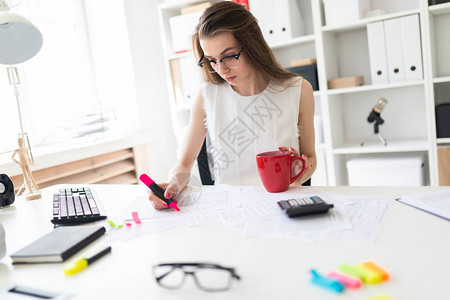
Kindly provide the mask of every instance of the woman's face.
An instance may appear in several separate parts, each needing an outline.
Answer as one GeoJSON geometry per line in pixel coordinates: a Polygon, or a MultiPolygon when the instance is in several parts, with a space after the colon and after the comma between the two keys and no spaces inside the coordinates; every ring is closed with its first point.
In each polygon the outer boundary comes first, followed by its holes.
{"type": "Polygon", "coordinates": [[[251,69],[245,58],[245,48],[242,52],[239,58],[239,64],[237,68],[229,68],[219,62],[220,59],[227,56],[238,54],[241,49],[237,44],[233,35],[228,32],[222,32],[213,37],[205,39],[200,39],[200,44],[204,53],[204,60],[216,60],[217,64],[215,70],[222,78],[234,86],[242,85],[249,77],[251,69]]]}

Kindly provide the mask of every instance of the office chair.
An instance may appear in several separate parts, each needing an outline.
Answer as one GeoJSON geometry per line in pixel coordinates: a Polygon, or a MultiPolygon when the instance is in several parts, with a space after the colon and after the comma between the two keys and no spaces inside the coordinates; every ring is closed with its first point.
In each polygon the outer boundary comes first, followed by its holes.
{"type": "Polygon", "coordinates": [[[201,179],[202,185],[214,185],[214,181],[212,179],[211,173],[210,171],[207,153],[207,145],[206,147],[207,141],[207,140],[206,136],[199,154],[197,158],[197,162],[199,170],[200,177],[201,179]]]}

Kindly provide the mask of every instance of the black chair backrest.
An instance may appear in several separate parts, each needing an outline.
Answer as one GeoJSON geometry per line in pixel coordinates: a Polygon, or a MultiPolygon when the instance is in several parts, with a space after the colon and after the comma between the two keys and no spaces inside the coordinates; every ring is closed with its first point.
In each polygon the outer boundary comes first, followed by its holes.
{"type": "Polygon", "coordinates": [[[205,139],[199,154],[197,158],[197,162],[201,179],[202,185],[214,185],[214,181],[212,179],[211,173],[210,171],[207,153],[206,141],[206,137],[205,139]]]}

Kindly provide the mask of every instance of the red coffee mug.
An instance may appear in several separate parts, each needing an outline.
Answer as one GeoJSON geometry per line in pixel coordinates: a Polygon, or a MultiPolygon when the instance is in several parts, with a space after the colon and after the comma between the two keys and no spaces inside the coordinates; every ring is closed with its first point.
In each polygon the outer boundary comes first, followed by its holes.
{"type": "Polygon", "coordinates": [[[259,175],[266,190],[272,193],[281,192],[287,190],[290,184],[299,178],[303,173],[305,169],[305,161],[300,157],[291,155],[286,149],[281,151],[271,151],[257,154],[256,159],[259,175]],[[298,159],[302,164],[302,170],[295,176],[291,178],[293,164],[298,159]]]}

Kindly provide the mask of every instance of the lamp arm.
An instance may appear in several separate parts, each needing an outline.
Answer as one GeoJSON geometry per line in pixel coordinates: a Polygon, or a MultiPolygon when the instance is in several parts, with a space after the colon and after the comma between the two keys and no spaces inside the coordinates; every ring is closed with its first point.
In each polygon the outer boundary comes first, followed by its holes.
{"type": "Polygon", "coordinates": [[[20,79],[17,68],[16,66],[9,66],[7,68],[9,83],[13,85],[14,89],[14,93],[16,100],[18,114],[20,127],[20,136],[26,143],[26,145],[29,151],[31,160],[31,163],[34,164],[34,158],[31,150],[31,146],[27,135],[25,139],[25,134],[24,132],[22,116],[19,96],[19,91],[18,84],[20,84],[20,79]]]}
{"type": "Polygon", "coordinates": [[[16,100],[17,107],[19,119],[20,126],[20,130],[21,138],[24,138],[24,133],[22,117],[20,104],[19,97],[19,93],[18,84],[20,84],[20,79],[18,73],[17,67],[13,66],[12,66],[7,67],[7,68],[9,83],[13,85],[14,89],[14,93],[16,100]]]}

